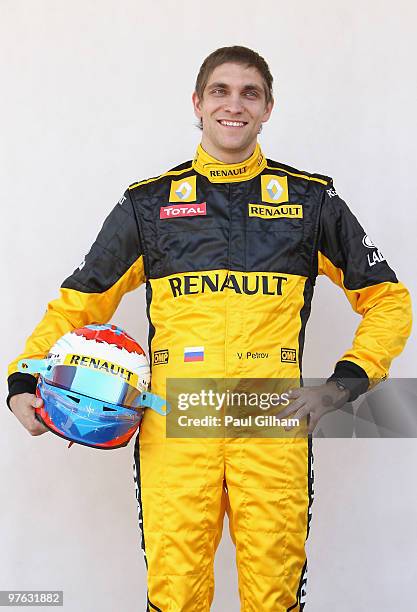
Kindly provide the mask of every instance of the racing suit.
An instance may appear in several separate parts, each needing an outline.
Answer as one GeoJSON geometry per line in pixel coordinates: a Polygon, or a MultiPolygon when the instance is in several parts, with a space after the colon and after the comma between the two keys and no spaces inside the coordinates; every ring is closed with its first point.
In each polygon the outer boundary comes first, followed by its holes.
{"type": "MultiPolygon", "coordinates": [[[[9,395],[35,390],[36,378],[16,371],[19,358],[43,358],[57,339],[72,328],[109,321],[124,294],[145,282],[153,392],[165,397],[167,378],[184,377],[276,378],[301,379],[304,338],[316,276],[324,273],[343,290],[353,309],[363,316],[351,346],[337,361],[332,378],[350,379],[350,400],[387,376],[391,360],[401,352],[412,327],[409,292],[395,275],[326,176],[301,171],[265,158],[258,143],[251,157],[238,164],[222,164],[198,146],[196,157],[157,177],[131,184],[109,215],[84,261],[62,284],[59,298],[49,302],[46,314],[27,341],[23,352],[9,366],[9,395]],[[264,358],[250,359],[252,353],[262,354],[264,358]]],[[[221,536],[224,513],[228,513],[231,536],[236,546],[241,610],[250,611],[303,611],[307,570],[305,543],[308,533],[313,493],[312,448],[311,437],[274,439],[237,437],[216,439],[168,438],[165,418],[146,410],[135,445],[134,465],[142,545],[148,572],[148,610],[199,612],[209,610],[214,591],[213,558],[221,536]]]]}

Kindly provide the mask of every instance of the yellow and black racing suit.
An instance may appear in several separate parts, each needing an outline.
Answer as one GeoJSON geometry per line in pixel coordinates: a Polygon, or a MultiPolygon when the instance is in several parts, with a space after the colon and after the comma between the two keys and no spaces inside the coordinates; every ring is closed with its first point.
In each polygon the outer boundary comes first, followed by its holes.
{"type": "MultiPolygon", "coordinates": [[[[301,378],[304,339],[316,275],[324,274],[342,288],[354,310],[362,316],[351,347],[339,358],[332,378],[350,379],[351,400],[387,375],[392,358],[400,353],[411,330],[410,296],[326,176],[304,172],[265,158],[258,144],[250,158],[239,164],[224,164],[208,155],[199,144],[194,160],[182,164],[160,176],[132,184],[109,215],[82,265],[61,284],[60,297],[50,302],[45,315],[9,368],[9,395],[35,390],[36,378],[16,371],[18,358],[42,358],[59,337],[75,327],[109,321],[124,294],[145,282],[153,392],[165,396],[167,378],[301,378]],[[195,349],[199,360],[186,360],[186,353],[195,349]]],[[[241,606],[246,612],[303,610],[307,568],[305,551],[313,489],[311,437],[274,439],[259,438],[181,439],[166,437],[164,417],[146,410],[135,446],[135,474],[144,552],[148,570],[148,610],[199,612],[209,610],[213,595],[213,557],[221,536],[224,512],[228,511],[231,534],[236,546],[241,606]]]]}

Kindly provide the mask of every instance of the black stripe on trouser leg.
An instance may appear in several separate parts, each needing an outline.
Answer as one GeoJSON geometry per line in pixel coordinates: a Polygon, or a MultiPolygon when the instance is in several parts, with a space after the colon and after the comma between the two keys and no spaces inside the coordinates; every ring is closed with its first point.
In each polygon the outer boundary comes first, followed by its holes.
{"type": "MultiPolygon", "coordinates": [[[[135,441],[134,450],[134,462],[133,466],[135,489],[138,512],[138,522],[141,535],[141,546],[146,566],[148,566],[145,549],[145,542],[143,522],[143,515],[141,494],[140,467],[139,444],[139,433],[138,433],[135,441]]],[[[147,598],[147,607],[146,612],[153,610],[158,612],[162,612],[162,610],[151,602],[148,593],[147,598]]]]}
{"type": "Polygon", "coordinates": [[[149,598],[149,596],[147,601],[148,607],[147,612],[151,612],[151,610],[154,610],[158,612],[162,612],[162,610],[161,609],[150,602],[149,598]]]}
{"type": "Polygon", "coordinates": [[[304,286],[303,295],[303,305],[301,309],[299,314],[300,318],[300,330],[298,338],[298,363],[300,374],[300,386],[303,386],[302,369],[302,362],[304,347],[305,339],[305,335],[306,325],[310,315],[311,309],[311,304],[313,293],[313,286],[310,279],[307,278],[304,286]]]}
{"type": "MultiPolygon", "coordinates": [[[[308,498],[307,521],[307,526],[306,541],[309,535],[312,513],[312,505],[314,497],[314,475],[313,462],[314,460],[312,446],[312,434],[308,434],[308,498]]],[[[299,612],[303,612],[305,606],[307,575],[307,559],[302,568],[297,594],[296,603],[287,609],[287,612],[298,609],[299,612]]]]}
{"type": "Polygon", "coordinates": [[[136,498],[137,502],[138,516],[138,523],[140,531],[141,537],[141,547],[145,561],[146,567],[148,567],[145,549],[145,543],[143,523],[143,515],[141,494],[140,471],[139,444],[139,433],[138,433],[135,441],[134,450],[134,462],[133,466],[135,489],[136,498]]]}
{"type": "Polygon", "coordinates": [[[308,489],[309,501],[308,510],[307,533],[307,538],[310,530],[310,526],[312,515],[312,505],[314,498],[314,466],[313,443],[313,438],[311,433],[308,436],[308,489]]]}

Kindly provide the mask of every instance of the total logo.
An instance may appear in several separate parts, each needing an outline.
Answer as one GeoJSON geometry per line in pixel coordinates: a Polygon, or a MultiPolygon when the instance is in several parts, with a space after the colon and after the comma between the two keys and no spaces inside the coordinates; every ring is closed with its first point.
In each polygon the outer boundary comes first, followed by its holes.
{"type": "Polygon", "coordinates": [[[368,235],[365,234],[362,240],[362,244],[369,249],[373,249],[372,252],[367,254],[368,265],[371,267],[378,263],[385,261],[385,258],[381,252],[376,246],[368,235]]]}
{"type": "Polygon", "coordinates": [[[160,207],[160,219],[168,219],[182,217],[188,217],[206,215],[206,201],[198,204],[191,203],[193,204],[186,203],[181,205],[177,204],[166,206],[160,207]]]}

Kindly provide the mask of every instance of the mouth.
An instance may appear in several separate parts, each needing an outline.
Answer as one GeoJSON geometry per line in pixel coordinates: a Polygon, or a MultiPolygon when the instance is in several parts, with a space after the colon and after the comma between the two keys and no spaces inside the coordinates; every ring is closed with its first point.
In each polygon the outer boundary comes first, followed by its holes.
{"type": "Polygon", "coordinates": [[[248,124],[246,123],[248,122],[240,121],[236,121],[220,119],[221,120],[217,120],[219,124],[225,127],[230,128],[241,128],[248,124]]]}

